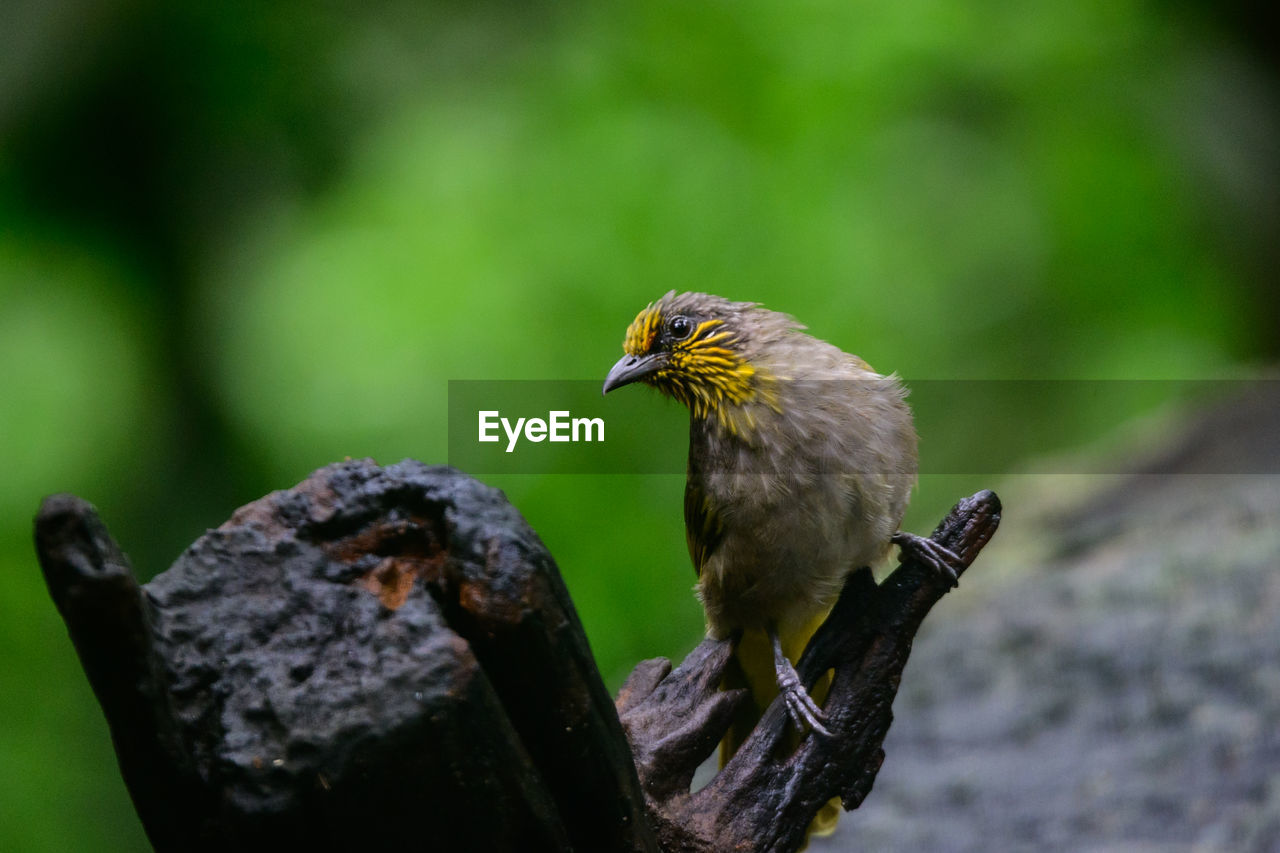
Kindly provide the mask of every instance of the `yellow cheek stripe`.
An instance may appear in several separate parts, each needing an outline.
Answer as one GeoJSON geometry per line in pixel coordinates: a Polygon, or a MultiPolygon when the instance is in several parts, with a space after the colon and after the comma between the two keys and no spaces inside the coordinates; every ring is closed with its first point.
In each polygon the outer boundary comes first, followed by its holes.
{"type": "Polygon", "coordinates": [[[708,346],[728,339],[730,336],[728,332],[724,330],[710,334],[698,341],[699,346],[708,346]]]}
{"type": "MultiPolygon", "coordinates": [[[[713,318],[702,322],[696,327],[690,337],[690,343],[697,342],[704,333],[711,329],[723,324],[722,320],[713,318]]],[[[725,332],[717,333],[717,337],[723,337],[725,332]]]]}
{"type": "Polygon", "coordinates": [[[719,320],[709,320],[699,325],[687,342],[674,348],[668,366],[656,377],[658,386],[689,407],[695,418],[714,418],[731,434],[747,437],[759,428],[759,420],[751,404],[762,404],[777,411],[777,397],[771,377],[759,371],[742,359],[733,347],[733,335],[727,330],[710,331],[724,324],[719,320]]]}

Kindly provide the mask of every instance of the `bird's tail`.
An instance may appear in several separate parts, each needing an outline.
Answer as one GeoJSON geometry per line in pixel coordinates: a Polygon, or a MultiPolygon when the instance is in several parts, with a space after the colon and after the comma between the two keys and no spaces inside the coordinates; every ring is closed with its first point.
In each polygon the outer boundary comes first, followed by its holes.
{"type": "MultiPolygon", "coordinates": [[[[744,631],[735,652],[735,658],[726,671],[723,684],[724,689],[748,687],[752,698],[739,711],[720,745],[720,767],[724,766],[750,734],[762,715],[779,693],[771,644],[764,629],[744,631]]],[[[830,611],[823,611],[799,630],[779,632],[784,655],[794,664],[830,611]]],[[[837,797],[824,804],[810,824],[807,836],[825,836],[834,832],[841,810],[841,799],[837,797]]],[[[831,675],[828,671],[814,686],[811,695],[819,705],[823,704],[830,686],[831,675]]],[[[792,727],[790,749],[794,750],[799,745],[801,734],[792,727]]]]}

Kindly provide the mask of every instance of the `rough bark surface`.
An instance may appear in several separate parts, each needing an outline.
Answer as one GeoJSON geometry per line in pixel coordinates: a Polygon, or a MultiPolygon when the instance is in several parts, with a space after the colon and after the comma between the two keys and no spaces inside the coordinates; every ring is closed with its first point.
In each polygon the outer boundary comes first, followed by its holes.
{"type": "MultiPolygon", "coordinates": [[[[169,570],[142,587],[90,504],[69,495],[50,497],[36,519],[36,545],[47,583],[107,718],[123,775],[150,839],[158,850],[315,849],[666,851],[796,850],[817,807],[839,793],[851,809],[865,797],[879,768],[898,680],[920,620],[950,586],[929,568],[908,561],[877,587],[867,570],[852,575],[832,617],[814,638],[797,669],[809,685],[828,669],[836,671],[826,706],[833,739],[805,738],[793,755],[779,749],[790,722],[777,702],[729,765],[698,793],[689,793],[694,770],[720,740],[742,695],[717,689],[732,644],[703,642],[674,673],[665,659],[639,664],[614,704],[604,688],[563,581],[541,542],[502,494],[452,469],[407,461],[383,469],[365,459],[327,466],[296,487],[250,503],[192,545],[169,570]]],[[[999,524],[1000,502],[987,491],[959,504],[932,537],[970,563],[999,524]]]]}
{"type": "Polygon", "coordinates": [[[625,739],[566,590],[545,547],[501,493],[451,469],[408,461],[383,469],[366,460],[325,467],[298,486],[249,504],[193,544],[169,570],[141,588],[89,503],[66,495],[48,499],[37,518],[37,546],[49,587],[109,722],[123,775],[154,847],[161,850],[235,849],[656,850],[625,739]]]}

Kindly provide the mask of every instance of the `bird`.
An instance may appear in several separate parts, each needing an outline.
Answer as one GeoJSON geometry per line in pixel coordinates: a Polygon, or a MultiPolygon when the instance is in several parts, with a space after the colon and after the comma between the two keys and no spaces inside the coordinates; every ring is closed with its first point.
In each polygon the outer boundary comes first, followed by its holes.
{"type": "MultiPolygon", "coordinates": [[[[880,375],[859,357],[811,335],[791,315],[705,293],[670,291],[641,310],[624,334],[623,355],[606,374],[603,394],[636,382],[651,386],[689,408],[690,426],[684,513],[687,546],[696,574],[696,593],[705,613],[707,635],[715,640],[737,636],[734,675],[726,674],[724,686],[747,685],[753,701],[720,745],[722,767],[779,692],[797,729],[830,738],[825,712],[818,706],[826,687],[816,684],[817,702],[800,681],[793,665],[840,595],[846,577],[857,568],[879,564],[895,544],[935,567],[955,583],[957,558],[935,543],[900,529],[917,473],[917,437],[904,385],[896,375],[880,375]]],[[[810,824],[811,835],[829,832],[839,814],[838,797],[810,824]]]]}

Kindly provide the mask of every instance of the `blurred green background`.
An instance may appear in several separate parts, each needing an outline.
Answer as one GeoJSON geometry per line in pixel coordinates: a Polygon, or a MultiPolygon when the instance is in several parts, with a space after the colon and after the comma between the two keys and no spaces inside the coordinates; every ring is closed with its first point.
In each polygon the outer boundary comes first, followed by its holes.
{"type": "MultiPolygon", "coordinates": [[[[821,336],[907,378],[1201,378],[1248,375],[1280,352],[1277,78],[1270,14],[1247,5],[1163,2],[904,2],[356,3],[9,0],[0,11],[0,437],[7,461],[0,485],[0,850],[135,850],[146,844],[114,765],[108,734],[33,560],[29,525],[42,495],[70,490],[94,502],[144,578],[166,567],[185,545],[243,504],[344,456],[445,460],[448,379],[602,379],[636,310],[669,288],[707,290],[789,311],[821,336]]],[[[685,653],[702,630],[682,535],[680,476],[494,476],[556,554],[611,688],[639,658],[685,653]]],[[[1153,403],[1104,410],[1044,382],[1034,406],[1059,426],[1053,451],[1092,439],[1153,403]]],[[[924,479],[909,526],[926,530],[958,495],[992,483],[993,477],[924,479]]],[[[927,461],[933,435],[1018,436],[1018,423],[939,412],[919,424],[927,461]]]]}

